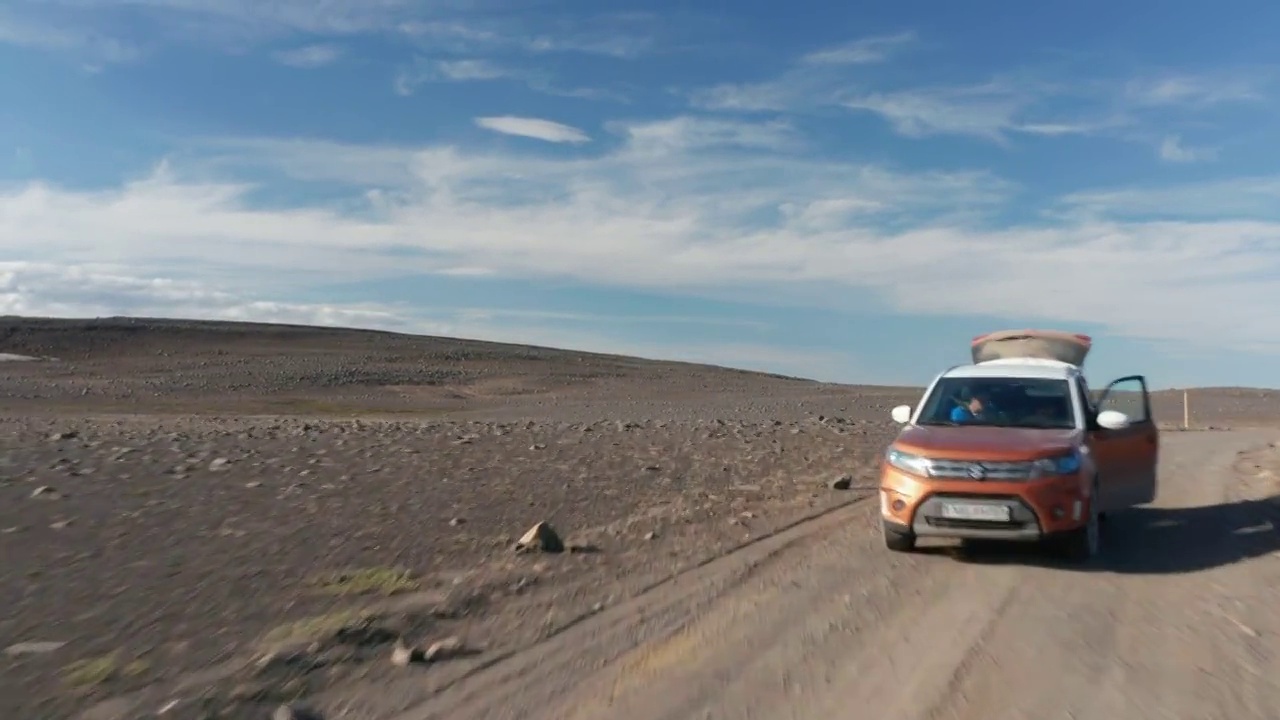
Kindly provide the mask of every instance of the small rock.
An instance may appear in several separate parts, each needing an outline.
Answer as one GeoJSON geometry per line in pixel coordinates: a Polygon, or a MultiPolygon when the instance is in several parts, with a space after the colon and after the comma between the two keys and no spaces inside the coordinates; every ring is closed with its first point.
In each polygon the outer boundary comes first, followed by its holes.
{"type": "Polygon", "coordinates": [[[457,637],[452,636],[433,642],[422,655],[425,662],[437,662],[446,660],[456,656],[464,650],[465,645],[461,639],[457,637]]]}
{"type": "Polygon", "coordinates": [[[391,661],[393,665],[400,667],[405,667],[413,663],[422,662],[423,658],[421,651],[415,648],[405,645],[401,640],[397,640],[392,650],[391,661]]]}
{"type": "Polygon", "coordinates": [[[542,450],[546,448],[545,444],[538,443],[530,446],[530,450],[542,450]]]}
{"type": "Polygon", "coordinates": [[[216,471],[222,469],[230,462],[228,458],[220,457],[213,460],[209,465],[209,471],[216,471]]]}
{"type": "Polygon", "coordinates": [[[289,667],[299,669],[309,669],[322,666],[324,663],[319,654],[322,648],[318,642],[293,642],[278,645],[269,649],[256,659],[255,668],[260,671],[281,667],[289,667]]]}
{"type": "Polygon", "coordinates": [[[847,490],[852,487],[853,477],[850,475],[843,475],[829,482],[830,488],[836,490],[847,490]]]}
{"type": "Polygon", "coordinates": [[[532,527],[516,542],[516,551],[538,551],[552,553],[559,553],[564,551],[565,547],[563,542],[555,530],[547,522],[539,522],[532,527]]]}
{"type": "Polygon", "coordinates": [[[643,469],[648,472],[656,472],[661,470],[661,467],[657,465],[646,465],[643,469]]]}
{"type": "Polygon", "coordinates": [[[65,641],[33,641],[29,642],[22,642],[11,645],[5,648],[4,654],[13,657],[24,655],[41,654],[49,653],[59,649],[67,644],[65,641]]]}
{"type": "Polygon", "coordinates": [[[62,497],[55,489],[49,486],[39,486],[31,494],[32,499],[33,498],[56,500],[62,497]]]}
{"type": "Polygon", "coordinates": [[[52,441],[57,441],[75,439],[78,435],[78,433],[74,431],[66,431],[64,432],[55,432],[48,438],[52,441]]]}
{"type": "Polygon", "coordinates": [[[262,483],[258,481],[253,481],[245,483],[245,488],[257,488],[262,486],[262,483]]]}
{"type": "Polygon", "coordinates": [[[285,704],[278,707],[272,715],[272,720],[323,720],[320,714],[309,709],[297,705],[285,704]]]}
{"type": "Polygon", "coordinates": [[[466,523],[465,518],[456,517],[449,520],[449,525],[456,527],[466,523]]]}
{"type": "Polygon", "coordinates": [[[73,520],[67,519],[69,520],[64,520],[56,521],[50,524],[48,528],[55,530],[61,530],[66,528],[72,524],[73,520]]]}
{"type": "Polygon", "coordinates": [[[645,541],[649,541],[653,540],[657,538],[657,532],[650,531],[643,536],[645,541]]]}

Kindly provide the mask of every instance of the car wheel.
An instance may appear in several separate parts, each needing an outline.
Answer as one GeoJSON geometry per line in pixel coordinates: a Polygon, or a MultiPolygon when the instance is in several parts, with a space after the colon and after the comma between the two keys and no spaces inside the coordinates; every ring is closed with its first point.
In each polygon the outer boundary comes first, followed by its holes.
{"type": "Polygon", "coordinates": [[[884,527],[883,532],[884,540],[886,547],[890,550],[898,552],[909,552],[915,549],[916,541],[916,535],[909,533],[900,532],[884,527]]]}
{"type": "Polygon", "coordinates": [[[1061,548],[1062,552],[1069,560],[1077,562],[1085,562],[1097,556],[1101,550],[1101,514],[1097,508],[1096,502],[1097,494],[1096,487],[1090,499],[1089,510],[1085,525],[1072,531],[1063,538],[1061,548]]]}

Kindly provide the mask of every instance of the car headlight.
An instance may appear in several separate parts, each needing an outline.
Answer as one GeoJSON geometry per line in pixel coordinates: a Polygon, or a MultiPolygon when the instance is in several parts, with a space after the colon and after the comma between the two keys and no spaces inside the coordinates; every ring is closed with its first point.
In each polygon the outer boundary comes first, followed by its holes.
{"type": "Polygon", "coordinates": [[[905,472],[926,477],[930,476],[934,464],[929,458],[905,452],[891,448],[886,452],[886,461],[892,466],[905,472]]]}
{"type": "Polygon", "coordinates": [[[1031,476],[1040,477],[1075,474],[1080,471],[1082,463],[1080,454],[1074,451],[1065,455],[1037,460],[1031,464],[1031,476]]]}

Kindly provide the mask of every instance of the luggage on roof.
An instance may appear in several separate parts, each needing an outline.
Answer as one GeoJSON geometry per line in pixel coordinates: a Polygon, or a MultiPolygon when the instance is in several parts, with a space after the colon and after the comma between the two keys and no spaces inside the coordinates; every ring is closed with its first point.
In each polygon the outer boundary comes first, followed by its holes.
{"type": "Polygon", "coordinates": [[[1077,366],[1082,366],[1091,348],[1092,340],[1086,335],[1060,331],[1027,329],[998,331],[975,337],[971,343],[972,360],[976,363],[1000,359],[1027,358],[1054,360],[1077,366]]]}

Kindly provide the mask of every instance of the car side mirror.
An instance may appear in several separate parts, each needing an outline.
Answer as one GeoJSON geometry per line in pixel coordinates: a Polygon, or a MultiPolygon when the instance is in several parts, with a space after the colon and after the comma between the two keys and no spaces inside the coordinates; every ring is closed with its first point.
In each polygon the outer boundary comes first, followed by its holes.
{"type": "Polygon", "coordinates": [[[891,412],[891,416],[894,421],[901,424],[904,424],[910,421],[912,411],[912,407],[909,405],[900,405],[893,408],[891,412]]]}
{"type": "Polygon", "coordinates": [[[1130,426],[1131,422],[1130,418],[1125,414],[1118,411],[1110,410],[1105,410],[1098,413],[1096,420],[1098,425],[1104,429],[1113,430],[1119,430],[1124,429],[1130,426]]]}

